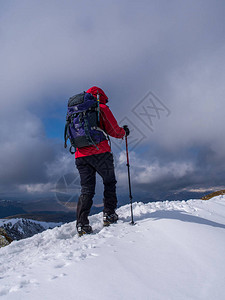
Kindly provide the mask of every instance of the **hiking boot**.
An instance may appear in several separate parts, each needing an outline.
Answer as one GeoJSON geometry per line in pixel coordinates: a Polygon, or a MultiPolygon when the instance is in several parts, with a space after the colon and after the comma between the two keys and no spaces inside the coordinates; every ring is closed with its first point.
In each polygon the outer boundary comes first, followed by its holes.
{"type": "Polygon", "coordinates": [[[110,224],[117,223],[118,217],[118,216],[115,212],[112,214],[103,213],[103,226],[109,226],[110,224]]]}
{"type": "Polygon", "coordinates": [[[89,234],[93,233],[92,227],[88,224],[84,225],[83,226],[80,222],[77,226],[77,230],[78,234],[80,237],[85,234],[89,234]]]}

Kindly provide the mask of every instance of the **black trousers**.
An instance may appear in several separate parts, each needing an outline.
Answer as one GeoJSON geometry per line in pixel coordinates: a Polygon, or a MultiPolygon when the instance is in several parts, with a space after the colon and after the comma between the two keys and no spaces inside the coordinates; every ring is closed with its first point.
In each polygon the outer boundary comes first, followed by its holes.
{"type": "Polygon", "coordinates": [[[110,214],[114,213],[117,206],[116,185],[117,182],[115,177],[113,156],[110,152],[103,153],[84,157],[77,158],[75,162],[80,175],[81,190],[81,194],[78,201],[77,210],[77,223],[85,224],[89,224],[88,217],[91,207],[93,203],[93,198],[95,193],[96,177],[96,172],[102,177],[104,186],[104,197],[103,201],[104,205],[104,208],[103,212],[110,214]]]}

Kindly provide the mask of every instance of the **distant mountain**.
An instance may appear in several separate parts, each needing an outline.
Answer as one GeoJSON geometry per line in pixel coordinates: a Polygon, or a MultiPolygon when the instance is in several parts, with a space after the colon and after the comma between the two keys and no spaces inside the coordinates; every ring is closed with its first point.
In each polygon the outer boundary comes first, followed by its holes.
{"type": "Polygon", "coordinates": [[[223,195],[225,194],[225,190],[218,190],[220,191],[216,191],[202,197],[201,199],[204,200],[208,200],[216,196],[223,195]]]}
{"type": "MultiPolygon", "coordinates": [[[[46,222],[53,222],[57,223],[60,222],[65,223],[73,221],[76,219],[76,203],[64,203],[59,201],[54,197],[43,199],[39,199],[27,201],[5,200],[0,200],[0,218],[5,218],[9,219],[16,218],[20,218],[29,219],[46,222]]],[[[91,210],[91,214],[95,214],[102,211],[102,205],[96,205],[94,204],[91,210]]]]}
{"type": "Polygon", "coordinates": [[[53,197],[49,199],[44,199],[33,201],[26,201],[6,200],[0,199],[0,218],[20,218],[33,219],[38,221],[51,222],[69,222],[75,220],[75,209],[73,210],[69,209],[56,201],[53,197]]]}
{"type": "Polygon", "coordinates": [[[26,213],[26,211],[22,208],[20,203],[18,202],[7,200],[0,199],[0,218],[3,218],[11,215],[22,214],[26,213]]]}
{"type": "MultiPolygon", "coordinates": [[[[76,219],[76,202],[63,202],[62,196],[60,199],[54,196],[48,198],[44,198],[18,201],[14,200],[13,201],[0,199],[0,218],[20,218],[29,219],[46,222],[60,222],[65,223],[73,221],[76,219]]],[[[146,203],[159,201],[166,200],[183,200],[201,198],[202,196],[202,192],[187,192],[187,191],[172,193],[168,193],[157,191],[153,191],[141,196],[138,194],[133,193],[133,203],[134,201],[146,203]]],[[[124,195],[118,195],[118,207],[122,206],[130,202],[128,194],[124,195]]],[[[91,214],[97,214],[103,210],[103,204],[96,204],[97,201],[94,200],[94,204],[91,210],[91,214]]]]}
{"type": "Polygon", "coordinates": [[[75,212],[67,212],[69,213],[63,212],[45,211],[39,211],[41,212],[37,212],[22,214],[14,215],[4,218],[7,219],[13,219],[17,218],[30,219],[42,222],[51,222],[58,223],[60,222],[65,223],[74,221],[76,219],[76,215],[75,212]]]}
{"type": "Polygon", "coordinates": [[[13,240],[18,240],[30,237],[36,234],[44,231],[47,229],[51,229],[62,224],[63,223],[51,223],[35,221],[35,220],[24,219],[20,218],[22,219],[9,219],[11,220],[4,219],[0,219],[0,228],[3,228],[7,235],[7,236],[13,240]]]}

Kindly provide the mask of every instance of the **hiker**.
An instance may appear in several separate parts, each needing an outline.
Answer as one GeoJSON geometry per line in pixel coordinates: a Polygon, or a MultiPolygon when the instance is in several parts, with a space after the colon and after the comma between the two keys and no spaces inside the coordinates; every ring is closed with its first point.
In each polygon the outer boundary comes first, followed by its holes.
{"type": "MultiPolygon", "coordinates": [[[[117,182],[115,177],[113,157],[108,139],[107,139],[103,133],[100,143],[80,148],[77,146],[75,154],[75,163],[80,175],[81,189],[81,194],[78,201],[77,208],[77,221],[76,225],[79,236],[80,235],[92,233],[92,228],[89,224],[88,218],[93,201],[94,193],[95,195],[96,176],[96,172],[102,177],[104,186],[104,194],[103,225],[107,226],[118,221],[118,216],[115,211],[117,207],[116,184],[117,182]]],[[[124,124],[123,128],[119,126],[115,118],[106,103],[108,102],[108,98],[101,88],[94,86],[86,91],[86,93],[90,94],[99,101],[99,127],[109,136],[122,139],[125,135],[128,136],[130,132],[128,127],[124,124]]]]}

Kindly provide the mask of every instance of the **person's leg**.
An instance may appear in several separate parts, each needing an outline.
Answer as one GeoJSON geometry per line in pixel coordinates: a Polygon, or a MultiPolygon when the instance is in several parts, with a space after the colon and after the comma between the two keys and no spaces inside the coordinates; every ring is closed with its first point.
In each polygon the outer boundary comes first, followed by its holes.
{"type": "Polygon", "coordinates": [[[95,167],[99,175],[102,177],[104,186],[104,208],[103,212],[108,214],[110,215],[114,213],[117,206],[116,185],[117,182],[115,176],[113,157],[112,153],[107,152],[105,153],[94,156],[96,157],[95,167]]]}
{"type": "Polygon", "coordinates": [[[90,158],[89,156],[87,157],[76,158],[76,165],[80,175],[81,190],[81,194],[78,201],[77,208],[77,225],[79,224],[84,225],[88,225],[89,223],[88,217],[90,212],[91,207],[93,203],[93,197],[95,193],[96,175],[96,171],[89,163],[90,158]]]}

